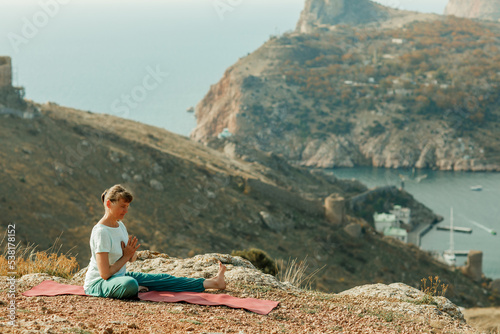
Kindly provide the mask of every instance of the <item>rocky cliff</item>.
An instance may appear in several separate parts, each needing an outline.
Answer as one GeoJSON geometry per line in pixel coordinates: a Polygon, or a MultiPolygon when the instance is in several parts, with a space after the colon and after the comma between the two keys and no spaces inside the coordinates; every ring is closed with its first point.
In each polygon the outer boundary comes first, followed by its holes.
{"type": "MultiPolygon", "coordinates": [[[[197,126],[190,135],[193,139],[207,143],[226,127],[234,136],[235,140],[258,149],[283,155],[292,164],[321,168],[367,166],[394,168],[409,167],[464,171],[500,171],[500,134],[497,130],[500,118],[498,83],[497,77],[489,75],[490,69],[497,67],[497,54],[492,45],[500,46],[494,36],[500,32],[500,26],[449,17],[434,17],[435,21],[406,23],[403,27],[393,28],[392,24],[377,29],[372,25],[350,26],[338,25],[332,30],[316,30],[308,34],[291,33],[271,39],[255,52],[240,60],[226,71],[222,79],[212,87],[196,108],[197,126]]],[[[314,7],[315,2],[306,2],[311,11],[314,7]]]]}
{"type": "Polygon", "coordinates": [[[304,8],[301,14],[296,30],[301,33],[308,33],[317,28],[324,27],[328,28],[331,26],[339,24],[348,24],[355,25],[372,22],[387,20],[391,15],[388,8],[367,0],[307,0],[304,8]]]}
{"type": "Polygon", "coordinates": [[[500,0],[449,0],[444,13],[446,15],[453,15],[458,17],[484,19],[498,21],[500,18],[500,0]]]}

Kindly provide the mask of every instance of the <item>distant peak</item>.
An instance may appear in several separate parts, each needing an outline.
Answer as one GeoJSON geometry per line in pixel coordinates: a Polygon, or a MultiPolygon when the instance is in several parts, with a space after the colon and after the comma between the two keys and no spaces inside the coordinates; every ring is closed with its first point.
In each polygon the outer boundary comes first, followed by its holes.
{"type": "Polygon", "coordinates": [[[494,20],[496,21],[500,19],[500,0],[449,0],[444,13],[446,15],[453,15],[458,17],[471,18],[494,20]]]}
{"type": "Polygon", "coordinates": [[[306,0],[305,7],[301,14],[296,30],[302,33],[308,33],[319,27],[326,26],[330,26],[340,24],[345,24],[356,25],[385,20],[390,17],[387,6],[385,7],[368,0],[306,0]]]}

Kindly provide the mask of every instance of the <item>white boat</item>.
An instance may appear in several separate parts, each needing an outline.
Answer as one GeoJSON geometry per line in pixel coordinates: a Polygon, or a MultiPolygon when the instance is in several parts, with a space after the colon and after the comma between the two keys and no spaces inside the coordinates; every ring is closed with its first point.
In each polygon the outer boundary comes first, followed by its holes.
{"type": "Polygon", "coordinates": [[[473,191],[480,191],[484,188],[480,185],[475,185],[477,186],[472,186],[469,188],[473,191]]]}
{"type": "Polygon", "coordinates": [[[455,254],[450,252],[450,250],[448,250],[443,253],[443,258],[446,264],[450,266],[455,266],[456,264],[456,256],[455,254]]]}

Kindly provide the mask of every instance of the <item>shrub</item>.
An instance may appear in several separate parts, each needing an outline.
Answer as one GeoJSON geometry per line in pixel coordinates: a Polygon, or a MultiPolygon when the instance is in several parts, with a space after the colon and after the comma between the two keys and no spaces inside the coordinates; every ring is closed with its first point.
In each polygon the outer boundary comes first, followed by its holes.
{"type": "Polygon", "coordinates": [[[417,305],[433,305],[437,306],[439,305],[433,297],[440,296],[444,296],[448,288],[448,285],[446,285],[440,281],[439,276],[434,276],[436,277],[428,276],[429,282],[426,277],[421,280],[421,291],[425,293],[420,299],[409,301],[417,305]]]}
{"type": "Polygon", "coordinates": [[[239,256],[246,259],[252,263],[256,267],[266,274],[277,275],[277,267],[274,260],[264,251],[259,249],[251,248],[247,250],[237,251],[232,251],[231,254],[233,256],[239,256]]]}
{"type": "Polygon", "coordinates": [[[341,135],[350,133],[353,128],[354,128],[354,124],[351,122],[343,120],[339,118],[338,118],[334,121],[329,121],[329,122],[326,129],[329,133],[339,134],[341,135]]]}
{"type": "Polygon", "coordinates": [[[377,136],[384,133],[386,129],[385,128],[380,122],[376,121],[375,120],[374,126],[368,127],[366,129],[371,137],[377,136]]]}
{"type": "Polygon", "coordinates": [[[448,285],[446,285],[440,281],[439,276],[435,276],[435,277],[430,276],[428,277],[429,281],[427,283],[427,278],[423,278],[421,281],[421,291],[425,293],[427,295],[432,297],[437,296],[444,296],[448,288],[448,285]]]}
{"type": "Polygon", "coordinates": [[[251,75],[243,79],[242,86],[242,88],[245,90],[251,89],[253,88],[260,87],[262,84],[261,78],[251,75]]]}

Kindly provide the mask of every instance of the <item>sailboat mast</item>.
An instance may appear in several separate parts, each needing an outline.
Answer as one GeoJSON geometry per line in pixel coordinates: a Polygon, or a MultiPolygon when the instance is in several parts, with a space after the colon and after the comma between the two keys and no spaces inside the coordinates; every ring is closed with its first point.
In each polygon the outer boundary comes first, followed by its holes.
{"type": "Polygon", "coordinates": [[[454,232],[453,215],[453,207],[451,207],[450,212],[450,250],[451,254],[454,254],[454,232]]]}

